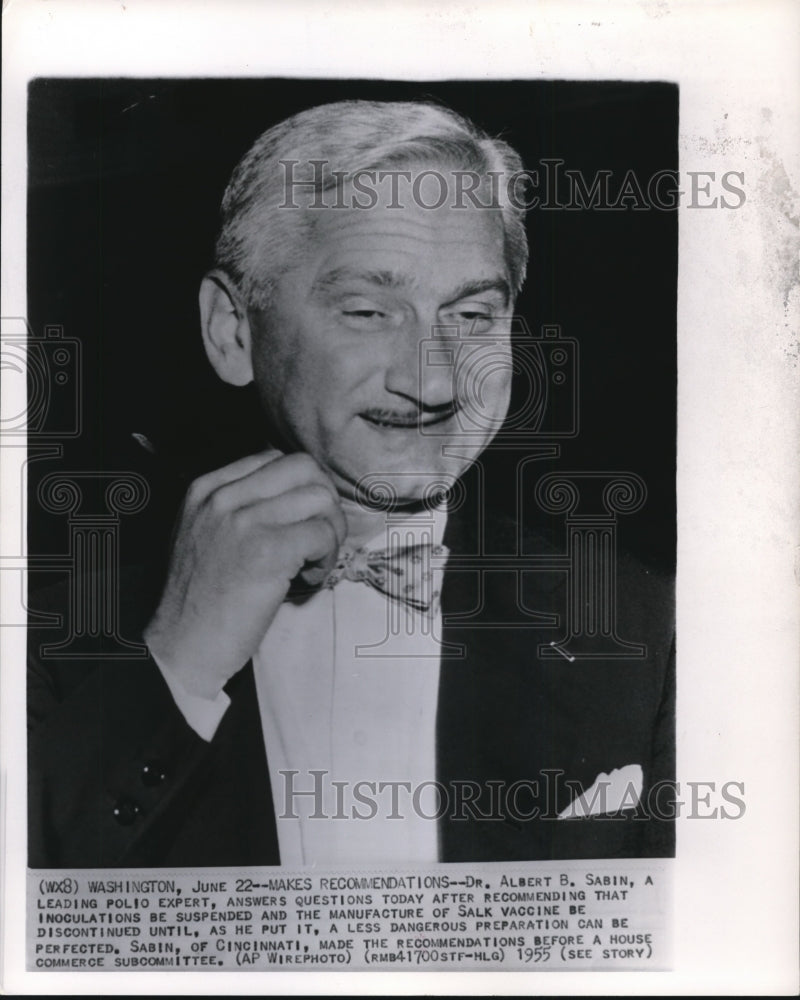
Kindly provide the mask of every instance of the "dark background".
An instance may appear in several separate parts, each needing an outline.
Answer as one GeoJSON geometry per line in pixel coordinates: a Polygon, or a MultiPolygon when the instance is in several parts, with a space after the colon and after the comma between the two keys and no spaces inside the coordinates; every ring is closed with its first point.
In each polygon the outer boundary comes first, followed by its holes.
{"type": "MultiPolygon", "coordinates": [[[[298,110],[339,99],[436,99],[514,145],[529,169],[554,156],[590,180],[600,170],[613,170],[612,190],[631,169],[644,185],[658,170],[677,170],[678,90],[673,84],[541,81],[415,83],[313,80],[224,80],[40,79],[29,85],[28,319],[35,336],[54,323],[82,344],[82,432],[64,443],[64,460],[32,463],[29,476],[29,552],[65,552],[65,518],[42,513],[34,497],[38,478],[54,470],[153,470],[153,459],[132,443],[131,432],[141,432],[155,442],[176,483],[262,446],[252,392],[223,387],[206,362],[199,331],[196,288],[211,259],[222,191],[235,164],[263,130],[298,110]]],[[[580,435],[563,443],[562,469],[635,471],[649,487],[646,507],[620,522],[620,542],[650,563],[668,569],[674,564],[675,508],[677,212],[532,209],[528,217],[532,260],[518,307],[532,330],[553,323],[580,343],[580,435]]],[[[146,546],[163,547],[163,506],[176,498],[156,493],[146,512],[127,519],[122,532],[124,561],[137,561],[146,546]]],[[[495,500],[501,507],[513,498],[508,452],[493,457],[495,500]]],[[[61,416],[53,410],[47,419],[56,427],[61,416]]]]}

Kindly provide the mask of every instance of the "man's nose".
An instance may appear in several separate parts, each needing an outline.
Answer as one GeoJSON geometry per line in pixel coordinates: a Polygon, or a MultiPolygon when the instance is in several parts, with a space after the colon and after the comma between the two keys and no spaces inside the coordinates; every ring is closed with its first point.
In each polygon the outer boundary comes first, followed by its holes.
{"type": "Polygon", "coordinates": [[[435,409],[453,405],[455,394],[454,365],[457,342],[456,338],[437,337],[435,323],[414,322],[409,324],[393,338],[389,363],[386,370],[385,387],[391,393],[407,398],[425,409],[435,409]]]}

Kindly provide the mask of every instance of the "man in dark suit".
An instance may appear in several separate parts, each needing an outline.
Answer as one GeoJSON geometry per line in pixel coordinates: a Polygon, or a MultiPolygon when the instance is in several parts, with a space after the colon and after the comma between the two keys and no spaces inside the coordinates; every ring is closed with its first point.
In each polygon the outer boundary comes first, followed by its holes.
{"type": "Polygon", "coordinates": [[[630,560],[593,559],[598,584],[580,584],[541,523],[511,524],[485,510],[482,455],[503,424],[511,396],[513,305],[528,263],[523,209],[516,192],[522,164],[512,149],[449,111],[423,104],[342,102],[299,114],[264,133],[238,166],[226,191],[216,262],[200,287],[201,324],[207,355],[222,380],[257,387],[270,447],[199,477],[190,486],[176,528],[167,579],[152,614],[129,581],[123,594],[133,628],[149,649],[145,662],[54,667],[31,658],[30,863],[35,866],[97,866],[376,863],[663,855],[671,852],[671,824],[662,818],[657,791],[672,777],[672,586],[630,560]],[[558,626],[590,615],[588,646],[563,644],[558,626]]]}

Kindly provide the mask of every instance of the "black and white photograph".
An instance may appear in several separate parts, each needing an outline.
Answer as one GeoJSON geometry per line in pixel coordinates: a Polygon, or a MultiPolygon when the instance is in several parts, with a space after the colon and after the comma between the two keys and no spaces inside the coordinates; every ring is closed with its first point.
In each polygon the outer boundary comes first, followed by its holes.
{"type": "Polygon", "coordinates": [[[30,554],[44,563],[62,535],[74,561],[30,608],[36,617],[58,613],[63,630],[30,627],[29,839],[34,868],[366,864],[656,857],[673,854],[674,710],[674,543],[677,88],[668,85],[572,83],[416,85],[290,81],[36,81],[31,85],[29,259],[31,328],[61,310],[65,333],[41,340],[42,362],[74,346],[76,363],[67,384],[81,389],[81,433],[58,461],[41,460],[29,473],[30,554]],[[213,184],[223,170],[255,123],[255,135],[220,195],[213,184]]]}
{"type": "MultiPolygon", "coordinates": [[[[336,70],[301,55],[290,72],[274,38],[261,64],[125,58],[114,71],[100,56],[71,70],[60,56],[15,81],[14,136],[25,136],[13,189],[16,256],[4,278],[2,422],[4,711],[14,702],[13,831],[6,821],[4,862],[18,891],[25,993],[50,980],[64,993],[75,975],[97,992],[119,978],[150,992],[166,972],[191,992],[225,981],[264,993],[351,972],[360,992],[390,973],[394,991],[447,987],[448,973],[517,973],[516,991],[637,988],[673,980],[687,993],[684,892],[755,837],[752,818],[767,790],[750,779],[758,757],[733,737],[735,702],[759,695],[730,642],[759,612],[733,614],[739,579],[783,579],[779,539],[790,537],[787,502],[797,475],[773,481],[773,538],[737,533],[729,497],[750,503],[737,469],[749,453],[766,468],[782,447],[726,438],[762,389],[741,358],[757,345],[735,330],[727,377],[712,276],[743,239],[760,198],[762,284],[776,290],[764,316],[796,315],[790,179],[798,161],[778,164],[768,137],[725,139],[726,109],[713,138],[691,133],[699,86],[688,70],[570,71],[566,58],[525,73],[519,51],[502,73],[462,59],[457,71],[387,59],[385,72],[339,52],[336,70]],[[733,536],[765,554],[730,563],[733,536]]],[[[772,608],[774,664],[786,692],[763,710],[777,742],[789,740],[791,614],[782,592],[772,608]]],[[[662,24],[672,4],[616,5],[662,24]]],[[[788,907],[780,933],[764,936],[777,955],[796,920],[788,907]]],[[[796,379],[787,378],[772,397],[796,401],[796,379]]],[[[758,120],[764,132],[783,123],[765,105],[758,120]]],[[[727,274],[732,300],[745,301],[743,282],[727,274]]],[[[775,2],[772,22],[793,19],[775,2]]],[[[774,988],[790,980],[778,962],[774,988]]]]}

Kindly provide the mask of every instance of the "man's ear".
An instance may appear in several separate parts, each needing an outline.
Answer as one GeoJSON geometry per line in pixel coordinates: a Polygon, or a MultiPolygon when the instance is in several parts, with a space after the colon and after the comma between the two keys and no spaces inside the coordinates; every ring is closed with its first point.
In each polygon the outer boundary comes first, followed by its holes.
{"type": "Polygon", "coordinates": [[[245,386],[253,380],[253,371],[251,357],[251,335],[247,312],[237,291],[228,277],[220,270],[213,270],[204,277],[199,290],[199,301],[202,335],[207,356],[218,375],[227,383],[238,386],[245,386]]]}

